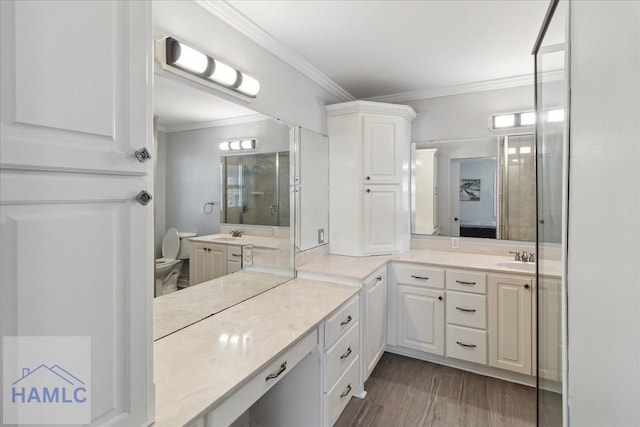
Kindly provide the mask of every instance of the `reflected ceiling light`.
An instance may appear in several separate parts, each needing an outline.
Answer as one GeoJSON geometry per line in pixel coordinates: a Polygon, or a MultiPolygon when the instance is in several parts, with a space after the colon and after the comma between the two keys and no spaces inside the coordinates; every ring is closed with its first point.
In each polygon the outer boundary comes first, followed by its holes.
{"type": "Polygon", "coordinates": [[[522,148],[521,146],[519,150],[520,154],[530,154],[532,150],[532,147],[528,146],[523,146],[522,148]]]}
{"type": "Polygon", "coordinates": [[[535,124],[535,112],[530,112],[526,113],[521,113],[520,116],[520,125],[524,126],[533,125],[535,124]]]}
{"type": "Polygon", "coordinates": [[[564,121],[564,109],[558,109],[556,110],[551,110],[547,112],[547,122],[553,123],[554,122],[560,122],[564,121]]]}
{"type": "Polygon", "coordinates": [[[248,140],[242,140],[240,144],[242,150],[251,150],[256,148],[256,141],[255,139],[252,139],[248,140]]]}
{"type": "Polygon", "coordinates": [[[505,115],[499,115],[493,116],[493,129],[511,127],[515,126],[515,115],[513,114],[509,114],[505,115]]]}
{"type": "MultiPolygon", "coordinates": [[[[186,72],[207,82],[212,82],[250,97],[255,98],[260,90],[260,84],[258,80],[240,71],[185,44],[171,37],[165,37],[164,59],[159,53],[156,54],[161,63],[166,62],[166,69],[176,68],[186,72]]],[[[161,43],[162,39],[157,42],[161,43]]]]}

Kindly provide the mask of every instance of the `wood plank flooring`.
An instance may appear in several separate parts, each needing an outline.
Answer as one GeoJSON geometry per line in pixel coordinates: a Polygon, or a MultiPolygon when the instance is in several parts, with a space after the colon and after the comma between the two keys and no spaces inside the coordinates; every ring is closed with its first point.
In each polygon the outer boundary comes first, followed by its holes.
{"type": "MultiPolygon", "coordinates": [[[[389,353],[385,353],[365,385],[368,394],[365,399],[352,398],[335,425],[337,427],[373,426],[386,427],[404,426],[409,427],[425,426],[462,427],[532,427],[536,425],[536,392],[533,388],[479,375],[448,367],[389,353]]],[[[556,395],[548,397],[544,402],[559,407],[556,395]]]]}

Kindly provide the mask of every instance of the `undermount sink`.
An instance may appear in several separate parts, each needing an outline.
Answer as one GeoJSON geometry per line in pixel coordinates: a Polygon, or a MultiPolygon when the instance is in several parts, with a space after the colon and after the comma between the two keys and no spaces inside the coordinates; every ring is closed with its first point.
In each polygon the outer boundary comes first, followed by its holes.
{"type": "Polygon", "coordinates": [[[243,238],[239,237],[214,237],[210,239],[214,241],[231,242],[241,242],[243,238]]]}
{"type": "Polygon", "coordinates": [[[500,262],[496,263],[497,266],[506,268],[511,269],[524,271],[531,272],[535,272],[536,263],[532,262],[512,261],[506,262],[500,262]]]}

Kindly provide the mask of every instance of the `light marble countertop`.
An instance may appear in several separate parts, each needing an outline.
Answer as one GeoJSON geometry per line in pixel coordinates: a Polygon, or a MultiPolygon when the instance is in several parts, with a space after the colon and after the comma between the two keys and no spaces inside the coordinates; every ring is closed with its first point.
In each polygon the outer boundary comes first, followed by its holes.
{"type": "MultiPolygon", "coordinates": [[[[503,265],[513,265],[513,256],[501,256],[463,252],[456,252],[420,249],[413,249],[404,253],[395,255],[367,257],[356,257],[337,255],[327,255],[309,263],[298,267],[298,271],[303,273],[311,273],[315,275],[325,275],[329,277],[343,277],[360,282],[374,271],[389,261],[426,264],[449,268],[482,270],[499,273],[534,275],[535,271],[525,271],[503,265]]],[[[553,260],[543,260],[541,266],[542,275],[548,277],[561,277],[561,261],[553,260]]]]}
{"type": "Polygon", "coordinates": [[[156,418],[155,427],[181,426],[217,406],[253,376],[315,327],[360,290],[356,287],[303,279],[294,279],[246,301],[159,340],[154,343],[154,377],[156,388],[156,418]]]}
{"type": "Polygon", "coordinates": [[[255,235],[245,234],[240,237],[233,237],[228,234],[213,234],[190,238],[191,241],[209,243],[230,245],[235,246],[252,245],[257,248],[270,249],[279,250],[291,245],[291,240],[287,237],[268,237],[255,235]]]}
{"type": "Polygon", "coordinates": [[[156,340],[239,303],[276,286],[281,283],[291,279],[291,276],[286,276],[248,270],[243,270],[189,287],[154,299],[154,340],[156,340]]]}

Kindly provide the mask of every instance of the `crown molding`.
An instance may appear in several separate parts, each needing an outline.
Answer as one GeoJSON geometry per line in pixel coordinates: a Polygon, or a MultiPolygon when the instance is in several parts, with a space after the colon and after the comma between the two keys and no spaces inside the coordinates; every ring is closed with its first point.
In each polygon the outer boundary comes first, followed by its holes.
{"type": "Polygon", "coordinates": [[[275,120],[272,118],[262,114],[253,114],[255,115],[242,116],[203,122],[190,123],[172,126],[158,126],[159,131],[163,127],[163,132],[168,133],[202,129],[243,124],[263,121],[268,120],[275,120]]]}
{"type": "Polygon", "coordinates": [[[252,21],[229,4],[224,1],[204,0],[195,0],[196,3],[239,32],[255,42],[300,72],[337,98],[341,101],[351,101],[356,99],[353,96],[324,74],[308,62],[294,50],[286,47],[275,39],[252,21]]]}
{"type": "Polygon", "coordinates": [[[329,116],[335,116],[354,113],[377,114],[393,115],[402,117],[409,122],[413,120],[416,116],[416,112],[410,106],[368,101],[351,101],[351,102],[329,105],[325,107],[329,116]]]}
{"type": "MultiPolygon", "coordinates": [[[[455,95],[478,92],[525,86],[534,84],[534,74],[528,74],[526,75],[490,80],[459,85],[436,89],[412,91],[380,96],[368,98],[365,100],[379,102],[405,102],[455,95]]],[[[543,82],[557,81],[564,79],[564,70],[556,70],[543,73],[542,78],[543,82]]]]}

